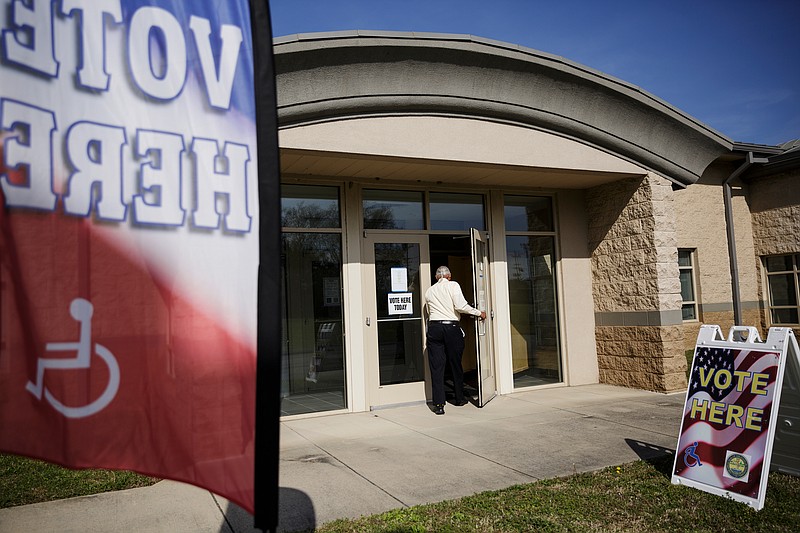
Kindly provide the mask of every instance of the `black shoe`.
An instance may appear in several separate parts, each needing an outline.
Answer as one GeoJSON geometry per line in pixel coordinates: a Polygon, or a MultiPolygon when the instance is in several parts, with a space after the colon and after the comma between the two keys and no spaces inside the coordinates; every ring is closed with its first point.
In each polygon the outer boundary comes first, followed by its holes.
{"type": "Polygon", "coordinates": [[[443,404],[435,404],[433,410],[434,414],[439,415],[444,415],[445,413],[443,404]]]}
{"type": "Polygon", "coordinates": [[[460,401],[455,401],[454,404],[456,406],[463,406],[469,403],[469,401],[465,399],[461,399],[460,401]]]}

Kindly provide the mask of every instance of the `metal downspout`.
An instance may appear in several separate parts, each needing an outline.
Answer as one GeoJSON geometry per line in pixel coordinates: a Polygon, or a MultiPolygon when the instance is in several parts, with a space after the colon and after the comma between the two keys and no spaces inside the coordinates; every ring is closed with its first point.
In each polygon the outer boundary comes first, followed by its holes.
{"type": "Polygon", "coordinates": [[[734,224],[732,209],[732,191],[730,183],[745,172],[753,163],[764,163],[769,160],[761,158],[755,158],[752,152],[748,152],[745,162],[740,165],[723,183],[723,191],[725,215],[728,250],[730,266],[732,294],[734,317],[734,325],[737,326],[743,325],[742,320],[741,297],[740,291],[738,261],[736,251],[734,224]]]}

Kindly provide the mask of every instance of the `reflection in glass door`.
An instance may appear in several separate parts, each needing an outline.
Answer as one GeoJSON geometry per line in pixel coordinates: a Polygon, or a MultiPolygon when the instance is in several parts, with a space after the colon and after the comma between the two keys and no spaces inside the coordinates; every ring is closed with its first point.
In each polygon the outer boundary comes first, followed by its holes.
{"type": "Polygon", "coordinates": [[[510,322],[512,341],[512,357],[514,389],[563,382],[559,334],[555,262],[555,235],[552,198],[544,196],[515,196],[507,195],[504,199],[504,214],[506,237],[510,322]]]}
{"type": "Polygon", "coordinates": [[[367,239],[367,260],[373,265],[369,283],[372,288],[365,323],[368,339],[368,360],[373,366],[372,375],[373,389],[370,399],[371,406],[425,400],[426,363],[424,356],[424,332],[422,312],[423,306],[422,298],[426,288],[429,268],[427,242],[426,237],[390,236],[375,236],[367,239]]]}
{"type": "Polygon", "coordinates": [[[282,274],[283,340],[284,354],[282,366],[283,374],[281,393],[281,415],[290,415],[346,408],[346,387],[343,342],[343,323],[341,289],[341,237],[337,234],[307,233],[285,233],[282,237],[282,274]]]}
{"type": "Polygon", "coordinates": [[[512,352],[515,388],[562,382],[559,348],[554,252],[554,238],[547,236],[507,236],[506,241],[508,256],[511,330],[512,334],[512,352]]]}

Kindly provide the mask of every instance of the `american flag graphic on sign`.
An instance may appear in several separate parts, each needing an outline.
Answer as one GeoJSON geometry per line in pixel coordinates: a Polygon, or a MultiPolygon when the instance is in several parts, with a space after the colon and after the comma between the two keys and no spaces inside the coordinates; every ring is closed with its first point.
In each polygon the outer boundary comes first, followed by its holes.
{"type": "Polygon", "coordinates": [[[769,474],[762,469],[768,438],[768,429],[774,397],[780,354],[772,351],[766,351],[698,346],[695,353],[684,412],[673,475],[751,498],[758,498],[762,476],[769,474]]]}

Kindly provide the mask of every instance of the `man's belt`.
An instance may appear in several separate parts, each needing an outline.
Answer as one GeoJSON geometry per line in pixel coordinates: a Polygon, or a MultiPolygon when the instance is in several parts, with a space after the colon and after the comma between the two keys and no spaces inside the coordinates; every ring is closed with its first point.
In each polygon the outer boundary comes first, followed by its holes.
{"type": "Polygon", "coordinates": [[[458,325],[460,321],[450,320],[429,320],[429,323],[436,323],[450,325],[458,325]]]}

